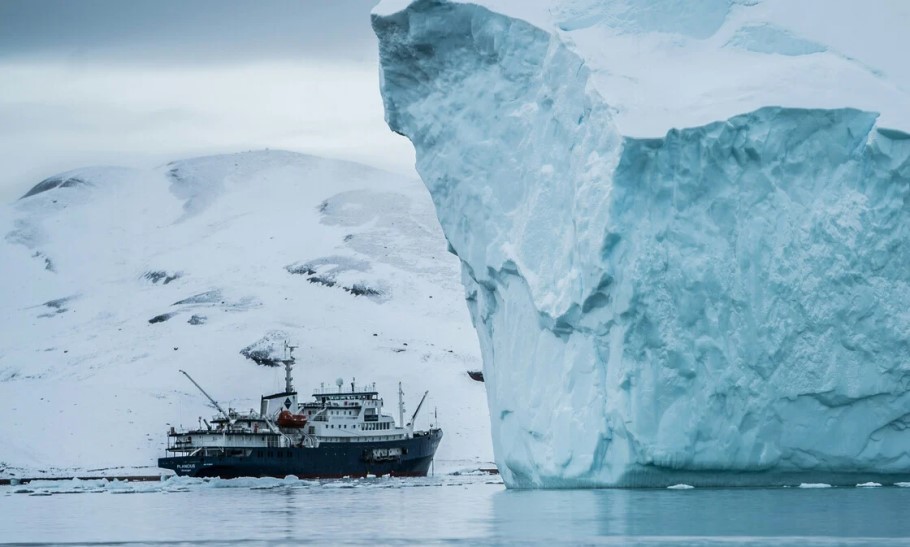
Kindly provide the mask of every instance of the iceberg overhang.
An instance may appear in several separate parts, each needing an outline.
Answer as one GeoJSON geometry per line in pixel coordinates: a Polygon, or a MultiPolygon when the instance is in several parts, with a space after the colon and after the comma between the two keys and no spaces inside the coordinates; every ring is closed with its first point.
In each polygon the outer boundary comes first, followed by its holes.
{"type": "Polygon", "coordinates": [[[904,132],[876,127],[876,114],[850,109],[822,110],[769,107],[701,127],[673,130],[661,139],[622,138],[608,106],[591,84],[585,63],[556,36],[530,24],[471,4],[418,0],[401,10],[372,17],[380,41],[381,87],[389,127],[414,142],[418,170],[433,199],[451,250],[461,259],[467,301],[480,341],[497,464],[508,487],[636,486],[830,483],[849,484],[875,479],[910,480],[910,142],[904,132]]]}

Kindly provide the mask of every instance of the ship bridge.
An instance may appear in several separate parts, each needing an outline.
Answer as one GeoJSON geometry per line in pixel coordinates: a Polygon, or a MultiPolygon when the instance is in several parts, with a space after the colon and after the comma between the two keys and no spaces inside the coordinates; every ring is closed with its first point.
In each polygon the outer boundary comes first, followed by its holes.
{"type": "Polygon", "coordinates": [[[343,389],[343,382],[339,379],[336,383],[336,387],[328,387],[323,384],[313,390],[313,397],[317,399],[326,398],[359,398],[374,399],[378,398],[378,393],[375,382],[370,384],[358,385],[353,381],[349,384],[351,390],[343,389]]]}

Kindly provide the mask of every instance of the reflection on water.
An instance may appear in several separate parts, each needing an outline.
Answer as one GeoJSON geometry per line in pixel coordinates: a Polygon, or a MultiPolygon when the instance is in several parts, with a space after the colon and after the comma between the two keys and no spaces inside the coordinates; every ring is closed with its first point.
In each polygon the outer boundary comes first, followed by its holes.
{"type": "Polygon", "coordinates": [[[903,519],[910,502],[909,488],[753,489],[506,491],[496,477],[445,476],[423,479],[378,479],[330,481],[260,479],[218,480],[180,479],[160,483],[46,482],[20,487],[0,487],[0,542],[180,542],[257,543],[264,542],[367,543],[511,543],[716,544],[730,542],[741,544],[830,544],[853,543],[903,544],[910,528],[903,519]]]}
{"type": "Polygon", "coordinates": [[[492,529],[496,538],[576,543],[626,538],[649,542],[674,541],[688,538],[688,542],[714,542],[721,539],[767,543],[774,539],[800,544],[810,539],[818,543],[840,544],[852,537],[850,542],[887,543],[905,543],[910,534],[905,514],[910,507],[910,490],[899,488],[844,488],[820,490],[791,489],[611,490],[565,491],[503,491],[494,495],[492,529]]]}

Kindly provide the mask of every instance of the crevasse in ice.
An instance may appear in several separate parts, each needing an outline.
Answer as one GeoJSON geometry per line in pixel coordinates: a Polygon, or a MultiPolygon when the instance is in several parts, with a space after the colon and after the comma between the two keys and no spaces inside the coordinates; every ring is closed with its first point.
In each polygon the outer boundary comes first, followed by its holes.
{"type": "Polygon", "coordinates": [[[876,126],[876,114],[851,109],[821,110],[766,107],[701,127],[671,131],[662,139],[622,138],[609,107],[590,84],[587,66],[552,33],[475,5],[418,0],[400,11],[374,15],[373,25],[380,39],[381,87],[389,126],[415,143],[419,172],[430,192],[451,249],[461,260],[468,305],[480,339],[497,464],[509,487],[537,487],[808,483],[857,484],[857,477],[910,478],[910,135],[876,126]]]}

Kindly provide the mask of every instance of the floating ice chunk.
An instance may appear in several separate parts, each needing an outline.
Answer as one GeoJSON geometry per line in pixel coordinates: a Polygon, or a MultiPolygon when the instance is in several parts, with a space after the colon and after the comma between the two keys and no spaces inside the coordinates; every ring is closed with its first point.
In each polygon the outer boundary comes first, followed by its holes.
{"type": "Polygon", "coordinates": [[[801,483],[798,488],[809,489],[818,489],[831,488],[832,486],[826,483],[801,483]]]}
{"type": "Polygon", "coordinates": [[[880,487],[883,485],[882,484],[875,482],[868,482],[864,483],[861,483],[856,485],[856,487],[863,488],[871,488],[880,487]]]}
{"type": "Polygon", "coordinates": [[[694,486],[686,484],[674,484],[676,485],[668,486],[667,489],[676,490],[685,490],[692,489],[695,487],[694,486]]]}
{"type": "Polygon", "coordinates": [[[910,482],[898,482],[894,484],[894,486],[904,488],[910,488],[910,482]]]}

